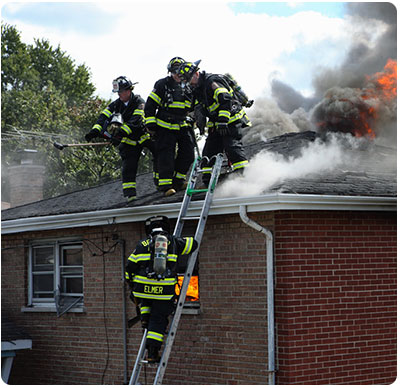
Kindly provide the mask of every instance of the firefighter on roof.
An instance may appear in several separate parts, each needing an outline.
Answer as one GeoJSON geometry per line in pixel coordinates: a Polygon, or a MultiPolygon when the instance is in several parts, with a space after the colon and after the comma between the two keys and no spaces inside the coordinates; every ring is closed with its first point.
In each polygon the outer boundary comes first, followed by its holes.
{"type": "MultiPolygon", "coordinates": [[[[242,128],[249,127],[251,124],[243,108],[242,104],[227,80],[223,75],[207,73],[205,71],[199,72],[199,66],[200,60],[193,63],[189,62],[184,63],[180,66],[178,74],[182,82],[190,85],[194,89],[193,94],[195,101],[195,110],[200,108],[203,115],[207,116],[208,120],[207,124],[208,132],[208,136],[203,151],[203,156],[211,157],[221,152],[225,152],[234,172],[243,172],[243,170],[248,164],[241,140],[242,136],[241,132],[242,128]]],[[[204,172],[203,177],[204,184],[208,184],[211,175],[204,172]]]]}
{"type": "Polygon", "coordinates": [[[168,218],[164,216],[152,216],[145,221],[145,231],[148,237],[138,242],[135,251],[129,256],[126,268],[126,279],[132,289],[132,293],[140,308],[142,327],[148,329],[146,341],[149,362],[159,362],[159,351],[162,345],[166,328],[168,324],[168,316],[173,312],[175,297],[175,286],[177,282],[177,261],[180,255],[191,254],[199,245],[193,237],[180,238],[170,234],[170,227],[168,218]]]}
{"type": "Polygon", "coordinates": [[[180,79],[176,74],[179,67],[184,61],[181,57],[174,57],[170,61],[167,67],[169,74],[168,76],[157,81],[146,102],[144,110],[145,116],[146,126],[150,133],[154,134],[158,159],[158,171],[159,175],[158,188],[167,196],[173,195],[177,191],[185,188],[186,176],[188,170],[194,159],[194,143],[189,131],[191,123],[187,119],[187,114],[191,110],[192,98],[190,88],[183,89],[180,84],[180,79]]]}
{"type": "Polygon", "coordinates": [[[133,93],[134,84],[125,76],[120,76],[113,81],[113,92],[118,93],[119,97],[104,109],[99,116],[97,122],[93,126],[91,131],[84,136],[88,142],[97,137],[104,137],[110,140],[113,145],[118,146],[120,155],[122,160],[122,175],[123,195],[128,198],[128,203],[136,198],[136,177],[139,159],[144,147],[148,148],[152,154],[153,158],[153,174],[156,174],[156,156],[154,143],[150,138],[149,134],[145,132],[144,119],[144,101],[140,96],[133,93]]]}

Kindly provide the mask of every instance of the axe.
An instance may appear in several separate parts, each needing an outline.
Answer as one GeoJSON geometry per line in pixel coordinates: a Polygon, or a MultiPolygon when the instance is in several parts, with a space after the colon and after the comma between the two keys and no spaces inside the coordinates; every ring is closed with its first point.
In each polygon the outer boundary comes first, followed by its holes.
{"type": "Polygon", "coordinates": [[[108,142],[89,143],[85,143],[67,144],[62,144],[55,141],[53,144],[57,149],[62,150],[66,147],[78,147],[97,146],[102,146],[109,145],[112,143],[108,142]]]}

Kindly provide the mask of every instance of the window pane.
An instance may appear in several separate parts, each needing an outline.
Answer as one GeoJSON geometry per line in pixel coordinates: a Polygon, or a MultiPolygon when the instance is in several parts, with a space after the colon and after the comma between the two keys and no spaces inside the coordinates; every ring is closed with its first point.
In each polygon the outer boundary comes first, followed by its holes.
{"type": "Polygon", "coordinates": [[[44,247],[34,247],[33,250],[33,271],[52,271],[54,268],[54,250],[52,246],[48,246],[44,247]]]}
{"type": "Polygon", "coordinates": [[[82,255],[82,249],[81,247],[77,248],[73,248],[63,247],[62,252],[62,261],[61,265],[66,266],[77,265],[81,265],[83,264],[82,255]]]}
{"type": "Polygon", "coordinates": [[[63,292],[67,293],[76,294],[76,293],[81,294],[83,293],[83,283],[82,278],[64,278],[63,281],[63,292]]]}
{"type": "Polygon", "coordinates": [[[67,294],[83,294],[83,271],[82,246],[73,245],[75,246],[63,246],[61,250],[61,261],[60,270],[62,293],[67,294]]]}
{"type": "Polygon", "coordinates": [[[54,281],[53,274],[43,274],[35,275],[34,273],[33,278],[33,297],[36,298],[52,298],[54,295],[54,281]]]}

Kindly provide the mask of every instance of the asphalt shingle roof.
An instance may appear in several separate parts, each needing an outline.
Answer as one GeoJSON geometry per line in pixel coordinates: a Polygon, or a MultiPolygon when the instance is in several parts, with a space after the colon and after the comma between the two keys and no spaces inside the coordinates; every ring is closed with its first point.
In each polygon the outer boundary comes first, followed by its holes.
{"type": "MultiPolygon", "coordinates": [[[[355,151],[360,159],[360,164],[356,171],[352,170],[346,170],[345,166],[330,172],[316,173],[299,178],[291,178],[275,184],[269,188],[269,192],[330,195],[396,197],[397,193],[396,178],[396,150],[388,147],[378,146],[370,142],[366,142],[364,147],[355,151]],[[390,157],[391,168],[379,171],[376,161],[390,157]],[[370,160],[372,154],[374,159],[370,160]]],[[[183,197],[183,192],[179,192],[173,196],[166,198],[155,189],[151,172],[137,176],[137,200],[128,205],[122,194],[121,181],[119,180],[52,198],[8,209],[2,211],[2,220],[8,220],[31,217],[67,214],[147,205],[181,202],[183,197]]],[[[246,145],[245,149],[249,159],[261,151],[267,151],[280,154],[287,158],[300,156],[303,147],[318,140],[324,141],[323,136],[311,131],[307,132],[290,133],[252,144],[246,145]]],[[[204,198],[203,194],[197,194],[199,199],[204,198]]]]}

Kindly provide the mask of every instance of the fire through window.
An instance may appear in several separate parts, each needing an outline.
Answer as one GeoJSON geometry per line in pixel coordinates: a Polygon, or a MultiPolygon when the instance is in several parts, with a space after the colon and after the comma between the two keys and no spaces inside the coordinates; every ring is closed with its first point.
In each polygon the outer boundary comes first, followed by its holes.
{"type": "MultiPolygon", "coordinates": [[[[186,301],[189,302],[199,301],[199,293],[198,280],[198,276],[194,275],[193,275],[190,280],[190,281],[186,296],[186,301]]],[[[180,291],[183,281],[184,276],[178,276],[178,283],[176,286],[176,294],[180,296],[180,291]]]]}

